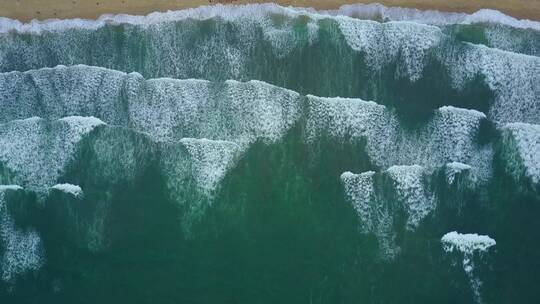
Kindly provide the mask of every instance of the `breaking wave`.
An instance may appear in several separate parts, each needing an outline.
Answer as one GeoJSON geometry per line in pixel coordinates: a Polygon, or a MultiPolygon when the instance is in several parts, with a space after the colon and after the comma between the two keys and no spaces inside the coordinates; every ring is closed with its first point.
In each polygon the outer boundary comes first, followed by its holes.
{"type": "Polygon", "coordinates": [[[509,280],[516,277],[540,278],[538,270],[527,266],[539,257],[529,249],[540,228],[533,215],[540,211],[540,27],[536,21],[517,20],[486,9],[471,15],[358,5],[343,7],[333,12],[265,5],[214,6],[142,16],[106,15],[96,20],[51,20],[26,24],[0,17],[0,186],[0,299],[21,300],[36,295],[74,303],[79,297],[105,302],[116,287],[133,292],[133,302],[164,292],[174,301],[219,302],[230,296],[232,301],[249,302],[260,300],[286,302],[353,302],[392,302],[419,296],[424,302],[440,302],[440,294],[448,295],[449,301],[502,303],[538,297],[533,280],[509,280]],[[448,231],[469,231],[494,236],[498,243],[486,236],[448,231]],[[526,266],[507,264],[518,259],[526,266]],[[412,282],[432,282],[427,287],[412,282]],[[200,289],[210,294],[202,300],[200,289]],[[457,260],[463,266],[454,271],[457,260]],[[97,294],[92,288],[107,290],[97,294]]]}

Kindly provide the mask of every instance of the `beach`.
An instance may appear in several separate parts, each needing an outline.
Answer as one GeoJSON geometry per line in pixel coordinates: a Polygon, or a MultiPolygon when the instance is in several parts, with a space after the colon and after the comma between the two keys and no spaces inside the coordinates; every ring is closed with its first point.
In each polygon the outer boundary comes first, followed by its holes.
{"type": "MultiPolygon", "coordinates": [[[[207,0],[90,0],[0,0],[0,16],[19,20],[25,22],[35,19],[42,20],[54,18],[64,19],[75,18],[95,19],[103,14],[118,14],[122,13],[136,15],[144,15],[157,11],[176,10],[220,3],[244,4],[249,3],[265,3],[270,1],[263,1],[227,0],[223,1],[207,0]]],[[[445,0],[431,0],[427,1],[415,0],[379,0],[378,3],[388,6],[415,8],[425,10],[436,10],[448,12],[459,12],[472,13],[484,8],[495,9],[513,17],[521,19],[540,20],[540,0],[534,0],[445,0]]],[[[309,0],[280,0],[272,2],[285,6],[310,7],[317,9],[336,9],[345,4],[362,3],[373,3],[369,1],[331,0],[316,1],[309,0]]]]}

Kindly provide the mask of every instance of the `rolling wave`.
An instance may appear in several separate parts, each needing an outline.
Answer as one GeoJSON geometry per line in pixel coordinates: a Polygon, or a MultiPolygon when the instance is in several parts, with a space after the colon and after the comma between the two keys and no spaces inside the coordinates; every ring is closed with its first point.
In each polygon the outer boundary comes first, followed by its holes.
{"type": "Polygon", "coordinates": [[[175,300],[199,302],[223,301],[222,294],[239,295],[236,286],[253,292],[236,301],[247,302],[263,299],[278,301],[272,294],[289,295],[292,302],[306,302],[305,295],[320,292],[320,302],[394,302],[420,295],[425,302],[440,302],[440,294],[448,294],[452,302],[505,302],[508,293],[522,299],[535,298],[534,281],[508,278],[539,278],[540,273],[528,266],[539,257],[528,249],[540,230],[534,214],[540,207],[540,27],[536,21],[517,20],[486,9],[471,15],[392,8],[375,5],[345,6],[335,11],[289,8],[266,4],[234,6],[219,5],[143,16],[105,15],[96,20],[57,20],[21,22],[0,17],[0,186],[0,299],[22,299],[36,295],[72,302],[79,297],[107,302],[110,292],[96,293],[88,285],[110,291],[119,280],[133,293],[132,301],[163,292],[175,300]],[[513,257],[524,260],[525,266],[508,267],[513,257]],[[168,278],[172,278],[186,286],[180,293],[168,278]],[[413,285],[408,282],[431,282],[429,287],[413,285]],[[201,301],[201,285],[209,296],[201,301]],[[253,280],[253,273],[264,273],[261,279],[253,280]],[[463,270],[450,267],[460,260],[463,270]],[[211,272],[218,284],[212,283],[207,274],[211,272]]]}

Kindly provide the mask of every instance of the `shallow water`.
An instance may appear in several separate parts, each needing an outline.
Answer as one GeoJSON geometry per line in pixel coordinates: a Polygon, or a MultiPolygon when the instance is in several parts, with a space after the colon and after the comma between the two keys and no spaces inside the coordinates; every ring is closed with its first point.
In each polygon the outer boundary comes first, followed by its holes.
{"type": "Polygon", "coordinates": [[[463,23],[430,25],[402,21],[382,22],[327,15],[267,5],[256,6],[207,8],[141,18],[120,17],[103,22],[35,24],[31,27],[4,25],[0,33],[0,185],[0,216],[0,301],[10,303],[148,302],[171,303],[307,303],[530,303],[540,300],[536,284],[540,279],[540,247],[535,245],[540,233],[540,91],[539,31],[505,23],[463,23]]]}

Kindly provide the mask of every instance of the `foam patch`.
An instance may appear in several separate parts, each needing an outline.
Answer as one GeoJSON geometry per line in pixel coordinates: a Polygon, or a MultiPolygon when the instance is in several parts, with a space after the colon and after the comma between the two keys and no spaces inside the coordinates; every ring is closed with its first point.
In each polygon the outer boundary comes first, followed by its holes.
{"type": "Polygon", "coordinates": [[[22,187],[15,185],[2,185],[0,188],[0,239],[3,249],[0,266],[1,272],[1,280],[8,282],[13,282],[18,276],[29,272],[38,271],[42,266],[44,262],[44,251],[41,239],[36,230],[32,229],[26,230],[22,230],[16,227],[13,219],[9,213],[7,206],[6,192],[11,191],[21,191],[22,187]]]}

